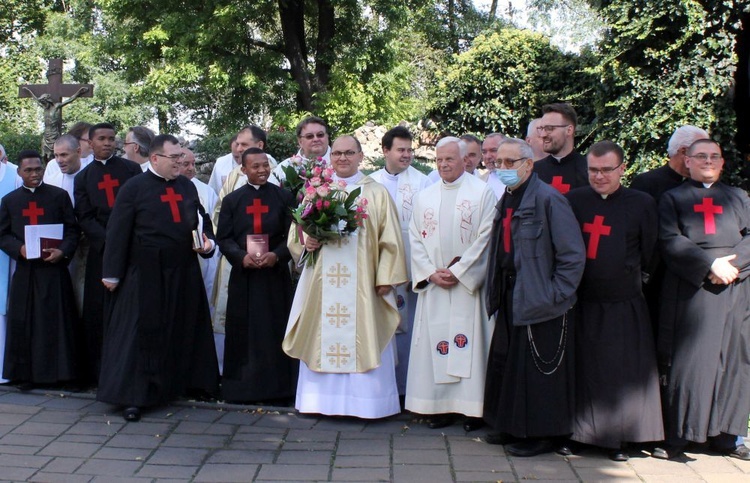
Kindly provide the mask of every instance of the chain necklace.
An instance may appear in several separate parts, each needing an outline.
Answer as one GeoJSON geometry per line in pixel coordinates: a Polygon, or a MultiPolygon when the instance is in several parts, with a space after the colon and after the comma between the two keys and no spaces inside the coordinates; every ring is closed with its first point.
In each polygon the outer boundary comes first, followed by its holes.
{"type": "Polygon", "coordinates": [[[564,358],[565,353],[564,349],[567,339],[567,311],[563,316],[559,343],[556,351],[553,357],[548,361],[542,358],[536,346],[532,331],[532,325],[527,325],[527,334],[530,345],[530,350],[533,361],[538,371],[544,375],[550,375],[556,372],[562,363],[564,358]],[[554,368],[549,371],[544,371],[540,365],[550,366],[554,364],[554,368]]]}

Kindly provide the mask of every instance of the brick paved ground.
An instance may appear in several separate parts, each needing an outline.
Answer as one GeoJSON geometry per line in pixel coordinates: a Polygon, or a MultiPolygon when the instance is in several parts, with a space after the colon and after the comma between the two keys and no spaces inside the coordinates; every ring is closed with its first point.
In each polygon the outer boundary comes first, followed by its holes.
{"type": "Polygon", "coordinates": [[[292,412],[231,405],[186,402],[145,412],[142,422],[125,424],[114,407],[94,401],[93,395],[37,390],[22,394],[14,388],[0,386],[0,481],[75,482],[162,482],[339,481],[452,482],[475,481],[542,481],[745,482],[750,482],[750,463],[706,453],[690,453],[680,462],[659,461],[644,454],[633,454],[627,463],[613,463],[602,453],[591,451],[568,459],[552,454],[526,459],[506,456],[501,446],[486,445],[480,438],[485,432],[466,434],[460,425],[433,431],[406,414],[385,421],[367,422],[361,420],[305,417],[292,412]]]}

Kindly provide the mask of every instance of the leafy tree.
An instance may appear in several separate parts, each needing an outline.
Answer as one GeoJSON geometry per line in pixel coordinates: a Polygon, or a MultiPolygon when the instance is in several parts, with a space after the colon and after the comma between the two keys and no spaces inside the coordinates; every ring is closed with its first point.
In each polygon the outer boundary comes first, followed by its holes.
{"type": "Polygon", "coordinates": [[[598,69],[600,84],[596,108],[598,117],[597,138],[609,138],[621,143],[633,162],[633,171],[649,167],[663,160],[668,138],[676,127],[683,124],[693,124],[703,127],[729,151],[726,155],[729,172],[738,168],[736,153],[732,153],[732,138],[748,138],[746,131],[742,136],[737,131],[736,117],[732,104],[737,62],[735,51],[737,39],[741,31],[741,16],[750,12],[750,3],[724,0],[592,1],[608,25],[607,33],[600,46],[602,59],[598,69]]]}
{"type": "Polygon", "coordinates": [[[593,62],[591,56],[564,53],[550,44],[549,39],[539,34],[510,28],[502,29],[477,37],[469,50],[455,57],[452,65],[439,75],[430,110],[430,114],[441,129],[456,133],[486,133],[497,131],[523,138],[529,120],[539,116],[541,105],[559,100],[565,100],[573,104],[583,122],[593,119],[593,77],[587,70],[593,62]]]}

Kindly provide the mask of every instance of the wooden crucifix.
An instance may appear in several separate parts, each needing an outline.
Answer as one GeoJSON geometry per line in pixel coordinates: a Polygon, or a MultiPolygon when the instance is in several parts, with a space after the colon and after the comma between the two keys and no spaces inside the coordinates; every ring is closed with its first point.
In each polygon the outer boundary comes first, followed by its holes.
{"type": "Polygon", "coordinates": [[[63,84],[62,80],[63,70],[63,59],[49,59],[47,75],[48,84],[23,85],[19,87],[19,98],[32,98],[40,104],[44,111],[44,132],[42,144],[42,154],[45,163],[54,157],[53,148],[55,140],[62,135],[62,108],[79,97],[92,97],[94,85],[90,84],[63,84]],[[65,102],[62,98],[68,98],[65,102]]]}

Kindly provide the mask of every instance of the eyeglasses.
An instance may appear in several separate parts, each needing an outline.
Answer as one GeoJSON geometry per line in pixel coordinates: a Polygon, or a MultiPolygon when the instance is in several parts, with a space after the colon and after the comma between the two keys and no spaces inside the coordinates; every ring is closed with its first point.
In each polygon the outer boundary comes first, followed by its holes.
{"type": "Polygon", "coordinates": [[[186,154],[182,153],[177,155],[173,155],[169,156],[157,153],[155,155],[159,157],[165,158],[171,160],[172,162],[176,162],[180,160],[185,158],[186,154]]]}
{"type": "Polygon", "coordinates": [[[512,159],[502,159],[498,158],[496,161],[496,165],[497,165],[510,169],[512,169],[517,162],[522,161],[529,159],[530,158],[523,157],[522,158],[512,159]]]}
{"type": "Polygon", "coordinates": [[[331,152],[331,158],[339,158],[343,156],[343,157],[350,158],[359,153],[361,151],[346,150],[348,151],[335,151],[331,152]]]}
{"type": "Polygon", "coordinates": [[[321,139],[326,137],[327,133],[320,131],[322,132],[314,133],[316,134],[310,133],[298,136],[301,138],[303,138],[309,141],[317,137],[317,138],[321,139]]]}
{"type": "Polygon", "coordinates": [[[536,129],[539,134],[546,133],[551,133],[554,129],[559,128],[564,128],[570,126],[570,124],[565,124],[567,125],[553,125],[537,126],[536,129]]]}
{"type": "Polygon", "coordinates": [[[138,144],[135,142],[125,142],[124,141],[123,146],[132,145],[138,144]]]}
{"type": "Polygon", "coordinates": [[[687,156],[690,158],[695,159],[701,162],[709,161],[713,164],[715,164],[722,160],[722,155],[716,154],[709,155],[704,153],[700,153],[693,156],[687,156]]]}
{"type": "Polygon", "coordinates": [[[622,162],[620,162],[617,166],[613,167],[596,168],[592,168],[590,167],[587,169],[589,174],[592,176],[597,176],[595,175],[601,174],[606,176],[612,173],[619,168],[622,164],[622,162]]]}

